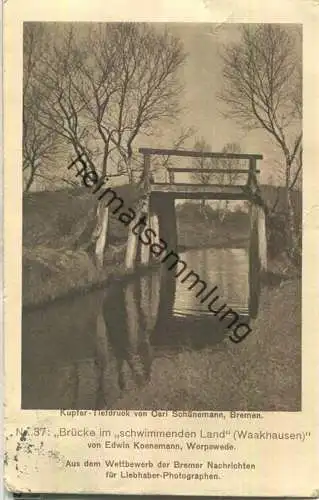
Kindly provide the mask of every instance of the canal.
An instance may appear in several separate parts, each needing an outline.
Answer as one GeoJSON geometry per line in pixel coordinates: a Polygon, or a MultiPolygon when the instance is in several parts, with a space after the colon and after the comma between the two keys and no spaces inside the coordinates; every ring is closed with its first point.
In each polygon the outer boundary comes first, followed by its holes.
{"type": "MultiPolygon", "coordinates": [[[[187,286],[176,279],[173,294],[163,289],[163,267],[145,273],[125,282],[119,280],[107,288],[52,303],[41,308],[23,311],[22,330],[22,407],[26,409],[116,409],[123,396],[145,390],[146,386],[154,396],[160,385],[162,390],[172,391],[172,380],[185,375],[186,370],[190,386],[168,397],[175,409],[184,408],[199,409],[194,395],[200,394],[204,367],[206,385],[213,376],[214,357],[217,352],[227,350],[229,345],[225,330],[214,316],[207,312],[207,305],[200,303],[193,290],[188,290],[187,286]],[[171,313],[168,318],[165,297],[171,302],[171,313]]],[[[189,269],[197,273],[210,287],[217,286],[224,302],[235,310],[243,311],[247,309],[248,299],[248,259],[247,250],[240,248],[207,248],[190,250],[179,254],[189,269]]],[[[210,409],[212,402],[207,400],[205,406],[210,409]]]]}

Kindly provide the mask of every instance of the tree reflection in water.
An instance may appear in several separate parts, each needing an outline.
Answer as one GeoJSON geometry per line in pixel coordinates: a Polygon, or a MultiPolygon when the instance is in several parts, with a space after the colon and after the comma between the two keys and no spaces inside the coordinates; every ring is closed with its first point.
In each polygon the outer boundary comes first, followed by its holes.
{"type": "Polygon", "coordinates": [[[128,377],[139,387],[149,380],[151,375],[152,355],[150,340],[150,335],[155,326],[158,307],[160,282],[155,273],[143,276],[138,280],[124,284],[120,284],[115,286],[104,302],[102,311],[97,318],[97,337],[99,341],[99,353],[97,357],[100,361],[100,366],[104,366],[109,358],[106,354],[110,348],[116,360],[119,387],[122,391],[127,387],[128,377]],[[129,367],[130,376],[125,373],[129,367]]]}
{"type": "MultiPolygon", "coordinates": [[[[22,331],[22,407],[26,409],[37,408],[48,409],[59,408],[92,409],[115,408],[123,393],[139,388],[141,392],[146,383],[156,389],[159,375],[164,381],[169,367],[172,373],[178,373],[181,356],[188,352],[187,358],[196,365],[196,351],[205,350],[208,357],[210,348],[223,347],[223,340],[229,335],[221,327],[221,322],[212,315],[202,311],[193,290],[188,291],[186,286],[176,280],[172,271],[165,271],[164,265],[160,268],[132,278],[126,283],[119,281],[104,290],[53,303],[46,307],[23,313],[22,331]]],[[[245,252],[223,250],[222,261],[216,250],[189,253],[190,267],[198,270],[209,283],[223,283],[227,297],[232,297],[235,305],[246,297],[247,277],[245,252]],[[224,271],[228,276],[220,276],[224,271]],[[204,275],[204,267],[208,274],[204,275]]]]}

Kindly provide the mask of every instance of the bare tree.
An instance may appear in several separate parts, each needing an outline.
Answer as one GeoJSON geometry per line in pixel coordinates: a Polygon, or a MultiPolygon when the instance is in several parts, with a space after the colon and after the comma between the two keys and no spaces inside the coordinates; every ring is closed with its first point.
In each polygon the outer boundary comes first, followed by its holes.
{"type": "Polygon", "coordinates": [[[285,167],[286,218],[287,236],[287,251],[289,256],[295,259],[299,258],[294,213],[291,196],[291,191],[300,172],[296,166],[296,160],[302,144],[301,114],[302,110],[302,76],[298,46],[300,42],[293,32],[289,32],[289,28],[280,25],[264,24],[262,25],[245,25],[241,30],[241,38],[239,42],[226,47],[223,54],[224,68],[223,72],[225,87],[219,98],[227,105],[230,111],[227,115],[238,120],[242,124],[249,129],[260,128],[269,133],[282,153],[285,167]]]}
{"type": "MultiPolygon", "coordinates": [[[[191,173],[191,178],[196,182],[206,185],[210,183],[212,178],[212,173],[205,171],[211,168],[215,165],[214,158],[209,158],[199,157],[193,159],[192,163],[192,167],[198,171],[191,173]]],[[[204,138],[196,139],[193,150],[200,152],[210,152],[211,148],[204,138]]],[[[206,200],[202,199],[200,202],[200,208],[202,215],[206,216],[205,211],[206,200]]]]}
{"type": "MultiPolygon", "coordinates": [[[[227,171],[228,172],[222,172],[217,175],[217,179],[220,184],[229,185],[234,185],[239,178],[240,174],[235,170],[241,168],[242,168],[240,159],[221,158],[216,160],[216,168],[227,171]],[[234,170],[234,173],[229,171],[234,170]]],[[[219,219],[221,222],[225,219],[229,206],[229,200],[220,200],[218,210],[219,219]]],[[[240,145],[235,142],[225,144],[222,150],[223,153],[240,153],[241,151],[240,145]]]]}
{"type": "Polygon", "coordinates": [[[42,176],[39,171],[43,164],[50,161],[55,155],[57,143],[57,136],[41,124],[39,120],[40,98],[36,76],[41,57],[47,46],[42,25],[34,23],[24,23],[23,54],[23,159],[24,190],[28,191],[32,185],[36,176],[42,176]]]}
{"type": "MultiPolygon", "coordinates": [[[[161,179],[161,182],[169,182],[169,168],[176,166],[178,159],[169,155],[163,156],[155,156],[152,157],[151,164],[151,174],[154,180],[161,179]]],[[[194,129],[191,127],[182,127],[180,130],[171,132],[170,136],[172,136],[166,147],[172,149],[185,149],[187,142],[194,136],[194,129]]],[[[144,180],[143,160],[140,154],[133,154],[131,165],[133,177],[138,179],[138,184],[143,186],[144,180]]],[[[161,134],[160,131],[154,131],[154,135],[159,139],[161,134]]],[[[167,137],[165,137],[165,141],[167,141],[167,137]]]]}
{"type": "MultiPolygon", "coordinates": [[[[84,155],[92,170],[102,177],[125,171],[129,178],[130,182],[134,182],[134,168],[139,165],[134,160],[134,148],[137,137],[151,135],[159,122],[176,120],[180,111],[179,100],[182,88],[178,78],[178,71],[186,57],[180,40],[169,33],[142,23],[119,23],[84,25],[70,23],[63,26],[58,34],[55,30],[55,41],[47,53],[42,55],[41,63],[37,69],[37,80],[40,98],[39,121],[47,130],[56,134],[72,148],[76,156],[84,155]]],[[[107,228],[107,209],[97,206],[97,222],[92,237],[97,243],[101,235],[101,228],[107,228]]],[[[105,243],[99,246],[99,262],[103,261],[102,257],[105,243]]]]}
{"type": "Polygon", "coordinates": [[[181,42],[166,32],[162,33],[146,24],[126,23],[99,24],[90,27],[85,35],[79,31],[79,26],[67,26],[62,38],[44,62],[39,80],[42,85],[42,92],[46,98],[45,105],[41,110],[43,123],[48,129],[56,132],[73,147],[76,154],[86,153],[91,162],[91,167],[103,176],[112,173],[112,168],[119,166],[125,168],[131,182],[133,182],[132,158],[135,141],[140,134],[151,135],[156,123],[161,120],[171,120],[177,117],[179,110],[178,99],[181,91],[181,87],[177,78],[177,72],[185,58],[181,42]]]}
{"type": "Polygon", "coordinates": [[[296,157],[295,164],[296,168],[294,173],[292,177],[292,180],[290,186],[290,190],[294,190],[295,186],[300,189],[302,184],[302,177],[303,157],[303,150],[302,146],[301,146],[298,153],[296,157]]]}

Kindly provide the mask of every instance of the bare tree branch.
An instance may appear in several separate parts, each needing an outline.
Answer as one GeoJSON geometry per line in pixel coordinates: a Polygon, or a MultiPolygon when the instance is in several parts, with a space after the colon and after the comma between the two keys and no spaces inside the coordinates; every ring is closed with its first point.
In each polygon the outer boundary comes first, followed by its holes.
{"type": "Polygon", "coordinates": [[[166,32],[161,32],[146,24],[140,23],[112,23],[110,24],[97,24],[80,33],[77,26],[67,25],[63,34],[50,52],[42,57],[42,64],[38,76],[43,105],[40,111],[42,125],[55,132],[65,141],[72,146],[76,154],[85,152],[93,168],[102,175],[111,174],[113,165],[123,165],[132,182],[134,169],[133,154],[135,141],[140,134],[150,134],[157,122],[165,120],[176,120],[180,109],[179,100],[181,89],[177,74],[186,57],[180,40],[166,32]]]}
{"type": "Polygon", "coordinates": [[[219,96],[220,100],[226,104],[229,110],[226,114],[238,120],[247,128],[263,128],[272,136],[280,147],[288,163],[292,163],[301,141],[301,76],[300,68],[296,66],[297,57],[294,40],[283,26],[267,24],[254,26],[249,25],[242,28],[241,42],[226,47],[223,53],[225,88],[219,96]],[[288,141],[288,134],[295,137],[288,141]]]}
{"type": "Polygon", "coordinates": [[[252,129],[261,128],[271,136],[282,152],[285,164],[286,224],[287,231],[288,255],[299,261],[296,257],[299,251],[295,223],[294,210],[290,194],[302,170],[302,160],[294,171],[295,163],[302,153],[302,88],[301,49],[297,50],[298,40],[288,28],[281,25],[264,24],[260,25],[246,25],[242,28],[240,41],[229,46],[225,47],[223,56],[224,68],[223,74],[225,83],[224,89],[219,96],[220,101],[227,105],[228,111],[225,116],[230,116],[240,122],[245,128],[252,129]]]}
{"type": "Polygon", "coordinates": [[[57,138],[56,134],[50,132],[40,123],[39,118],[40,97],[38,91],[38,86],[36,76],[42,53],[47,49],[47,43],[42,25],[37,23],[25,23],[24,28],[24,36],[23,40],[24,48],[23,71],[23,170],[25,183],[24,188],[27,192],[31,187],[35,178],[44,161],[49,161],[53,158],[56,151],[57,142],[57,138]]]}

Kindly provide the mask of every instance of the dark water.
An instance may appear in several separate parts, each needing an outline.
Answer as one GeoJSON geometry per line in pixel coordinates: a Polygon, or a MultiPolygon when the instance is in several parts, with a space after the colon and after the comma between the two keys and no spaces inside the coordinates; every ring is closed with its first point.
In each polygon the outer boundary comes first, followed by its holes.
{"type": "MultiPolygon", "coordinates": [[[[247,251],[241,248],[219,248],[215,249],[190,250],[180,254],[181,258],[187,262],[188,268],[194,270],[207,284],[207,290],[214,286],[218,286],[217,292],[227,305],[239,311],[246,311],[248,306],[248,258],[247,251]]],[[[196,297],[196,292],[187,291],[186,281],[183,285],[180,279],[176,281],[176,292],[174,304],[174,314],[203,314],[207,313],[207,305],[204,301],[202,305],[196,297]]]]}
{"type": "MultiPolygon", "coordinates": [[[[158,367],[163,366],[163,378],[167,359],[174,366],[175,358],[182,352],[187,351],[189,357],[203,349],[216,349],[225,338],[227,333],[218,320],[207,311],[207,305],[200,304],[195,292],[177,279],[172,279],[172,271],[166,273],[163,264],[160,268],[125,283],[117,282],[107,290],[95,292],[63,301],[36,310],[23,312],[22,345],[22,408],[56,409],[61,408],[88,409],[116,408],[120,397],[139,387],[141,391],[151,382],[156,384],[152,369],[155,359],[158,367]]],[[[214,249],[189,250],[181,255],[190,270],[194,270],[207,283],[208,289],[217,285],[218,291],[225,302],[239,312],[247,310],[248,292],[248,257],[245,249],[214,249]]]]}

